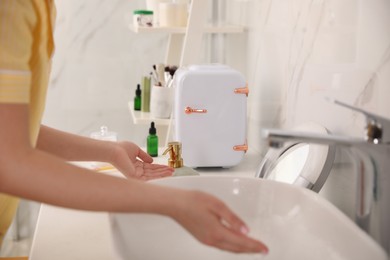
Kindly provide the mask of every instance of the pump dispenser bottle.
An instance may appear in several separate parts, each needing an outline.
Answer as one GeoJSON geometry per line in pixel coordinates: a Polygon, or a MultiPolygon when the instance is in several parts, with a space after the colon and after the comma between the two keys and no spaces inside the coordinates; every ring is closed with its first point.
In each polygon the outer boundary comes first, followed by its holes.
{"type": "Polygon", "coordinates": [[[150,156],[155,157],[159,156],[158,155],[158,137],[156,134],[156,130],[154,122],[151,122],[151,125],[149,129],[149,134],[147,138],[147,152],[150,156]]]}
{"type": "Polygon", "coordinates": [[[168,166],[173,167],[175,170],[173,176],[184,176],[199,175],[199,173],[192,168],[184,166],[183,159],[181,156],[182,146],[183,145],[179,142],[169,142],[168,144],[168,148],[164,151],[163,155],[165,155],[169,152],[168,166]]]}
{"type": "Polygon", "coordinates": [[[137,88],[135,92],[134,103],[134,110],[136,111],[140,111],[141,109],[141,93],[140,84],[137,84],[137,88]]]}

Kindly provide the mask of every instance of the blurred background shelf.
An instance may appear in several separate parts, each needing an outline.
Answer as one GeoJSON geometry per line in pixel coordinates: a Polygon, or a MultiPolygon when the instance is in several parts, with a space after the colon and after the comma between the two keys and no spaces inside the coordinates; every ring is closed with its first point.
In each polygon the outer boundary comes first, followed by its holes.
{"type": "MultiPolygon", "coordinates": [[[[160,32],[164,33],[183,34],[187,33],[186,32],[187,27],[134,27],[133,25],[129,25],[130,30],[136,33],[156,33],[160,32]]],[[[237,33],[243,33],[244,31],[244,27],[240,26],[231,25],[228,25],[224,26],[206,26],[204,29],[204,33],[226,33],[230,34],[237,33]]]]}
{"type": "Polygon", "coordinates": [[[168,126],[170,121],[170,119],[166,119],[156,118],[152,117],[150,113],[148,112],[135,111],[134,108],[133,102],[131,101],[128,102],[128,107],[133,119],[133,123],[136,124],[150,124],[150,122],[154,121],[156,125],[163,125],[168,126]]]}
{"type": "Polygon", "coordinates": [[[210,26],[206,24],[206,19],[207,13],[204,11],[208,9],[209,0],[198,0],[196,1],[192,1],[190,5],[188,19],[186,27],[134,27],[132,23],[129,26],[130,30],[136,33],[156,33],[161,32],[169,34],[168,44],[165,56],[165,64],[178,65],[180,66],[192,64],[196,64],[200,62],[200,47],[202,42],[202,38],[205,33],[220,34],[237,34],[244,33],[244,27],[235,25],[220,25],[210,26]]]}

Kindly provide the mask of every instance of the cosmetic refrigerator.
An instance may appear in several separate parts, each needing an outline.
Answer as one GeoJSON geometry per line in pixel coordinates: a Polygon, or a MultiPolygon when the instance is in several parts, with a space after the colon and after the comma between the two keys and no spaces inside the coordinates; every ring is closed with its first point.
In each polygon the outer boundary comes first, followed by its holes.
{"type": "Polygon", "coordinates": [[[172,139],[182,143],[182,154],[187,166],[192,167],[231,167],[240,163],[244,156],[248,148],[246,139],[247,123],[247,97],[249,91],[245,79],[241,73],[225,65],[219,64],[213,64],[209,65],[193,65],[181,68],[176,72],[174,86],[175,86],[174,101],[174,113],[172,125],[173,135],[172,139]]]}

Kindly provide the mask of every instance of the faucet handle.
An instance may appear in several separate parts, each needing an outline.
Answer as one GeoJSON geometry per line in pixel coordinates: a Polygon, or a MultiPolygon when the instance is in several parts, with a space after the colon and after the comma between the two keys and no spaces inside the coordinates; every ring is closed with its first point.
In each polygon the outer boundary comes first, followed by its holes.
{"type": "Polygon", "coordinates": [[[381,141],[382,142],[386,143],[390,142],[390,119],[386,118],[359,108],[331,98],[326,98],[326,100],[330,102],[363,114],[366,118],[367,123],[366,128],[367,132],[366,135],[367,140],[377,143],[381,141]]]}

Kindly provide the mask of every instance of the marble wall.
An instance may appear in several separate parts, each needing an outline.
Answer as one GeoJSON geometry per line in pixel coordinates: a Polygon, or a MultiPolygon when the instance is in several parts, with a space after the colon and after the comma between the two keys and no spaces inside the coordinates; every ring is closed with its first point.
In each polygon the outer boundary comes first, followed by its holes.
{"type": "MultiPolygon", "coordinates": [[[[329,0],[269,1],[237,1],[237,4],[245,3],[251,11],[251,18],[248,24],[248,66],[247,74],[252,90],[250,117],[252,121],[251,131],[252,135],[257,135],[261,127],[278,125],[287,128],[309,121],[315,121],[329,128],[333,133],[362,136],[365,121],[363,116],[325,101],[324,97],[334,98],[383,116],[390,117],[388,101],[390,97],[390,2],[385,0],[329,0]]],[[[260,141],[253,136],[256,146],[261,148],[260,141]]]]}
{"type": "MultiPolygon", "coordinates": [[[[268,0],[236,1],[232,11],[245,4],[250,18],[243,21],[248,27],[247,64],[247,75],[251,91],[249,116],[250,120],[249,137],[253,149],[257,149],[263,154],[266,150],[266,146],[260,136],[261,129],[265,127],[277,127],[289,129],[294,126],[310,121],[314,121],[327,127],[333,134],[363,137],[364,132],[365,118],[360,114],[325,101],[325,97],[334,98],[385,117],[390,118],[390,32],[390,2],[386,0],[268,0]]],[[[354,214],[356,178],[350,158],[343,149],[338,149],[335,163],[328,180],[320,193],[352,218],[354,214]]]]}
{"type": "Polygon", "coordinates": [[[132,21],[132,11],[146,6],[144,1],[110,0],[86,0],[80,1],[70,0],[68,1],[56,1],[57,11],[57,19],[55,31],[55,38],[56,48],[53,60],[53,65],[49,89],[44,123],[71,132],[87,136],[92,132],[98,130],[101,125],[106,125],[112,130],[118,132],[120,139],[133,140],[140,145],[144,145],[147,126],[134,126],[127,105],[134,97],[136,85],[140,82],[142,76],[150,74],[152,63],[163,62],[168,35],[162,34],[137,35],[129,30],[128,26],[132,21]]]}

